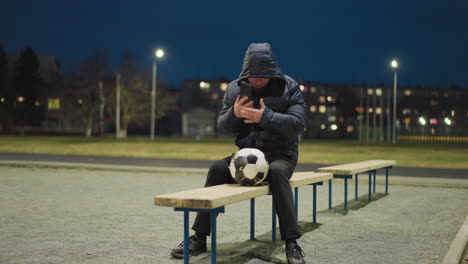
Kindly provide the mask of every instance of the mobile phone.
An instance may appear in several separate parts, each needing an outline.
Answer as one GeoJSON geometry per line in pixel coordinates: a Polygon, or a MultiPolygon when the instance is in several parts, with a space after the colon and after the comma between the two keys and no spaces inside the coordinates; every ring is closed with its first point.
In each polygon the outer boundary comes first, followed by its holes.
{"type": "Polygon", "coordinates": [[[248,100],[252,100],[252,87],[249,83],[245,81],[241,81],[240,84],[240,88],[239,99],[245,96],[249,97],[248,98],[248,100]]]}

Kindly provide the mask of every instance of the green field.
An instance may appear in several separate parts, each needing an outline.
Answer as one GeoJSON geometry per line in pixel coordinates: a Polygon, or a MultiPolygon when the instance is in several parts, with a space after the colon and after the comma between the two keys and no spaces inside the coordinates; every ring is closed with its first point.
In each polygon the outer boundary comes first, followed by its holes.
{"type": "MultiPolygon", "coordinates": [[[[153,142],[146,138],[137,138],[133,137],[125,139],[117,140],[112,137],[90,137],[92,138],[65,136],[61,137],[39,136],[0,136],[0,152],[13,152],[63,154],[116,156],[160,158],[195,159],[218,159],[236,151],[232,138],[204,138],[198,141],[191,138],[156,138],[153,142]]],[[[338,164],[361,161],[371,159],[392,159],[397,160],[397,164],[402,166],[452,168],[468,168],[468,143],[399,143],[395,145],[387,144],[360,144],[354,140],[302,140],[300,147],[299,162],[304,163],[338,164]]]]}

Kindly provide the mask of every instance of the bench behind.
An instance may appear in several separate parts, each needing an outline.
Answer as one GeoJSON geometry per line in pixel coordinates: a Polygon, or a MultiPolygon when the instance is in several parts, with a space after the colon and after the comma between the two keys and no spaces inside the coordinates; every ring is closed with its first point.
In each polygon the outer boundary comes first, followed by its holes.
{"type": "Polygon", "coordinates": [[[340,165],[318,168],[318,172],[330,172],[335,174],[348,175],[365,172],[373,170],[387,167],[392,166],[396,164],[396,160],[369,160],[367,161],[359,162],[340,165]]]}

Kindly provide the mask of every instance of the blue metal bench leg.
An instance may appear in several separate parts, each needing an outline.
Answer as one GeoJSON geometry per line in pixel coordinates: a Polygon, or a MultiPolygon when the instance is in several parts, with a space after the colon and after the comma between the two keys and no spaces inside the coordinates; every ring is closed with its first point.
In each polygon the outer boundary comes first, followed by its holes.
{"type": "Polygon", "coordinates": [[[295,195],[294,196],[295,200],[294,201],[295,210],[297,222],[298,222],[298,187],[295,187],[294,190],[295,195]]]}
{"type": "Polygon", "coordinates": [[[332,209],[332,182],[331,178],[328,182],[329,190],[329,209],[332,209]]]}
{"type": "Polygon", "coordinates": [[[313,223],[316,224],[316,200],[317,198],[316,199],[317,193],[316,195],[317,189],[317,185],[315,184],[313,184],[313,223]]]}
{"type": "Polygon", "coordinates": [[[272,241],[275,242],[276,242],[276,212],[273,198],[272,201],[272,241]]]}
{"type": "Polygon", "coordinates": [[[355,200],[358,200],[358,174],[355,174],[355,200]]]}
{"type": "Polygon", "coordinates": [[[368,196],[368,200],[371,201],[372,201],[372,195],[371,190],[372,192],[371,188],[372,184],[372,172],[370,171],[368,172],[369,176],[369,181],[368,192],[369,192],[368,196]]]}
{"type": "Polygon", "coordinates": [[[388,181],[389,171],[388,173],[389,167],[386,167],[385,170],[386,170],[386,174],[385,187],[385,193],[388,194],[388,181]]]}
{"type": "Polygon", "coordinates": [[[377,192],[376,191],[376,170],[373,170],[373,193],[377,192]]]}
{"type": "Polygon", "coordinates": [[[184,211],[184,264],[188,264],[189,262],[189,211],[184,211]]]}
{"type": "Polygon", "coordinates": [[[347,178],[344,179],[345,181],[344,189],[345,187],[344,194],[344,210],[347,211],[348,209],[347,200],[348,184],[348,180],[347,178]]]}
{"type": "Polygon", "coordinates": [[[251,213],[250,230],[250,240],[254,240],[255,234],[254,235],[255,231],[255,200],[254,198],[250,200],[251,209],[251,213]]]}
{"type": "Polygon", "coordinates": [[[212,264],[216,264],[217,255],[216,252],[217,247],[216,249],[217,227],[216,223],[217,219],[217,213],[215,212],[211,212],[211,262],[212,264]]]}

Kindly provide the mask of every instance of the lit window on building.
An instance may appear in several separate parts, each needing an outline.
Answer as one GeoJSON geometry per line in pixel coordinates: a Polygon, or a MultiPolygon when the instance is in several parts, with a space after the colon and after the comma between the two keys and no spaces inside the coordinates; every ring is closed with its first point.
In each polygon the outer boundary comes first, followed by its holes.
{"type": "Polygon", "coordinates": [[[353,133],[354,131],[354,126],[352,125],[348,125],[347,128],[347,132],[349,133],[353,133]]]}
{"type": "Polygon", "coordinates": [[[325,96],[320,96],[319,98],[319,102],[322,103],[322,104],[326,102],[326,100],[325,96]]]}
{"type": "Polygon", "coordinates": [[[317,107],[315,105],[311,105],[310,108],[310,112],[316,113],[315,112],[317,111],[317,107]]]}
{"type": "Polygon", "coordinates": [[[210,83],[202,81],[201,83],[200,81],[199,87],[202,89],[209,89],[210,87],[210,83]]]}
{"type": "Polygon", "coordinates": [[[431,98],[430,103],[433,107],[434,106],[438,105],[440,103],[436,100],[432,99],[431,98]]]}
{"type": "Polygon", "coordinates": [[[221,91],[225,92],[227,89],[228,84],[226,83],[221,83],[220,88],[221,91]]]}
{"type": "Polygon", "coordinates": [[[3,98],[0,98],[0,102],[3,103],[5,102],[5,98],[1,97],[3,98]]]}
{"type": "Polygon", "coordinates": [[[411,90],[407,89],[405,90],[404,91],[404,95],[406,96],[410,96],[412,94],[411,90]]]}
{"type": "Polygon", "coordinates": [[[403,112],[403,115],[410,115],[412,111],[411,108],[404,108],[402,112],[403,112]]]}
{"type": "Polygon", "coordinates": [[[326,113],[326,107],[324,105],[320,105],[322,106],[319,106],[319,112],[322,113],[326,113]]]}
{"type": "Polygon", "coordinates": [[[336,124],[332,124],[330,127],[331,129],[335,131],[336,129],[337,131],[338,127],[336,124]]]}
{"type": "Polygon", "coordinates": [[[212,101],[213,100],[217,100],[218,98],[218,94],[217,93],[213,93],[211,96],[212,101]]]}
{"type": "Polygon", "coordinates": [[[403,123],[407,126],[411,123],[411,118],[408,117],[403,119],[403,123]]]}
{"type": "Polygon", "coordinates": [[[365,108],[360,106],[357,106],[355,109],[355,111],[361,114],[365,112],[365,108]]]}
{"type": "Polygon", "coordinates": [[[433,125],[437,125],[438,123],[438,119],[436,118],[430,118],[430,124],[433,125]]]}
{"type": "Polygon", "coordinates": [[[325,124],[321,124],[321,128],[322,130],[326,129],[326,125],[325,124]]]}
{"type": "Polygon", "coordinates": [[[382,108],[381,107],[377,107],[376,110],[376,114],[378,114],[378,115],[382,114],[382,108]]]}
{"type": "Polygon", "coordinates": [[[336,112],[336,106],[332,106],[331,108],[332,112],[336,112]]]}
{"type": "Polygon", "coordinates": [[[313,85],[310,89],[311,94],[312,93],[315,93],[316,91],[316,87],[313,87],[313,85]]]}
{"type": "Polygon", "coordinates": [[[332,97],[330,96],[328,96],[327,99],[328,102],[331,102],[332,101],[332,97]]]}
{"type": "Polygon", "coordinates": [[[332,115],[331,114],[328,118],[328,121],[331,122],[335,122],[336,120],[336,116],[332,115]]]}
{"type": "Polygon", "coordinates": [[[18,98],[17,96],[17,101],[21,103],[22,102],[24,102],[24,97],[20,96],[18,98]]]}
{"type": "Polygon", "coordinates": [[[78,99],[77,101],[79,105],[83,104],[83,100],[82,99],[78,99]]]}
{"type": "Polygon", "coordinates": [[[49,98],[48,101],[48,109],[51,110],[59,110],[60,108],[60,98],[49,98]]]}
{"type": "Polygon", "coordinates": [[[381,96],[382,94],[382,89],[378,88],[377,90],[376,88],[376,94],[377,96],[381,96]]]}
{"type": "Polygon", "coordinates": [[[455,115],[455,110],[451,110],[451,116],[454,117],[455,115]]]}
{"type": "Polygon", "coordinates": [[[368,89],[367,91],[368,95],[373,95],[373,89],[368,89]]]}
{"type": "Polygon", "coordinates": [[[305,87],[304,85],[299,85],[300,90],[303,91],[304,91],[305,87]]]}
{"type": "Polygon", "coordinates": [[[39,101],[35,101],[35,106],[38,107],[40,106],[40,102],[39,101]]]}
{"type": "Polygon", "coordinates": [[[446,92],[443,94],[444,98],[448,98],[449,96],[448,92],[446,92]]]}
{"type": "Polygon", "coordinates": [[[369,113],[373,113],[373,108],[369,108],[368,111],[369,113]]]}

